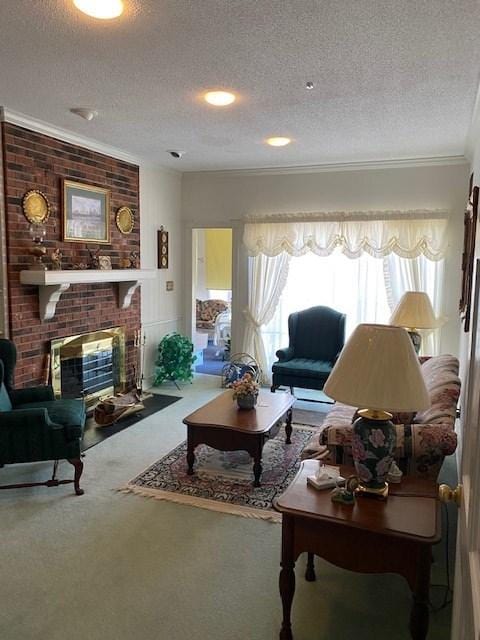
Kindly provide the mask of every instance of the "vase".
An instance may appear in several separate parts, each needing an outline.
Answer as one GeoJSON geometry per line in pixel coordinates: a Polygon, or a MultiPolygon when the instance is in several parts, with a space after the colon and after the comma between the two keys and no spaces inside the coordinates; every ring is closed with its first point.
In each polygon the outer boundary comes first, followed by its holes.
{"type": "Polygon", "coordinates": [[[253,409],[255,406],[257,400],[257,396],[253,394],[249,394],[249,395],[237,397],[237,404],[239,409],[253,409]]]}

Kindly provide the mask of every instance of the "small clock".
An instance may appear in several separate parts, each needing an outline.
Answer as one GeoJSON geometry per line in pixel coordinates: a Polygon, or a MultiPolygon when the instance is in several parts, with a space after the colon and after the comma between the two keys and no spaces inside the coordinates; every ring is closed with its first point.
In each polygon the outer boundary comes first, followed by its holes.
{"type": "Polygon", "coordinates": [[[168,268],[168,232],[161,227],[157,234],[158,250],[158,269],[164,269],[168,268]]]}

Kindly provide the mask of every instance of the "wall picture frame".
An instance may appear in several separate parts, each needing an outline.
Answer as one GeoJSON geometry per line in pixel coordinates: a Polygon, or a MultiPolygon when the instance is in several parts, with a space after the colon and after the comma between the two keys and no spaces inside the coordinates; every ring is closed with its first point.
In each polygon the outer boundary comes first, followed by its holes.
{"type": "Polygon", "coordinates": [[[462,258],[462,283],[461,296],[459,304],[459,310],[461,318],[463,322],[465,332],[469,332],[470,328],[472,294],[475,248],[475,241],[478,215],[479,193],[479,186],[473,186],[473,173],[470,180],[469,196],[464,216],[464,242],[462,258]]]}
{"type": "Polygon", "coordinates": [[[168,232],[164,230],[163,226],[157,231],[157,241],[158,261],[157,265],[159,269],[167,269],[169,265],[169,236],[168,232]]]}
{"type": "Polygon", "coordinates": [[[67,242],[75,242],[103,244],[110,244],[110,190],[65,179],[62,181],[63,193],[63,240],[67,242]]]}

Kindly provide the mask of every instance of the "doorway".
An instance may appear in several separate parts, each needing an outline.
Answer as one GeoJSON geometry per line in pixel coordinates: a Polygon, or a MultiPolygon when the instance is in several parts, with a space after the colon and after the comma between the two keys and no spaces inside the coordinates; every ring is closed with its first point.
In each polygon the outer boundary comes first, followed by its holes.
{"type": "Polygon", "coordinates": [[[207,229],[193,229],[192,235],[193,263],[192,267],[193,303],[192,308],[193,312],[192,325],[194,329],[192,337],[196,359],[194,367],[197,373],[221,376],[223,368],[230,357],[232,322],[231,310],[232,300],[232,228],[209,228],[207,229]]]}

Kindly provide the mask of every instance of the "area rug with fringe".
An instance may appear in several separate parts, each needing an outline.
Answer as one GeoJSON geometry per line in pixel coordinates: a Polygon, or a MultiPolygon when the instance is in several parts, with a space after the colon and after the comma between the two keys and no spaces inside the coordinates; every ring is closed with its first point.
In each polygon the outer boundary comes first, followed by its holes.
{"type": "Polygon", "coordinates": [[[199,445],[195,450],[195,473],[188,476],[186,458],[187,446],[185,441],[129,482],[120,491],[161,500],[165,500],[226,513],[280,522],[282,516],[274,510],[272,505],[274,498],[283,493],[293,479],[299,467],[301,454],[317,429],[303,425],[294,425],[290,445],[285,444],[285,433],[283,427],[275,437],[265,443],[263,448],[261,486],[253,488],[253,460],[246,451],[221,452],[205,445],[199,445]]]}

